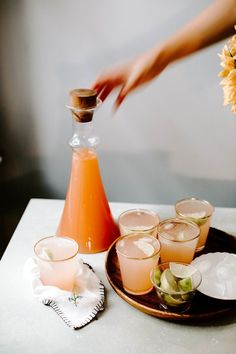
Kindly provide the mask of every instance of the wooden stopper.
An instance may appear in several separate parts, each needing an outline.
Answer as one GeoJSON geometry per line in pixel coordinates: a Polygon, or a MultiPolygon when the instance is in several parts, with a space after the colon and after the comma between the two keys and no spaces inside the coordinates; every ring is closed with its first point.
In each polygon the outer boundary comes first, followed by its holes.
{"type": "Polygon", "coordinates": [[[95,108],[97,103],[97,94],[95,90],[87,89],[75,89],[70,92],[70,104],[71,106],[82,110],[81,112],[73,112],[73,115],[76,120],[76,121],[83,122],[88,122],[92,120],[93,115],[93,111],[89,111],[89,109],[95,108]],[[88,111],[85,110],[88,109],[88,111]]]}
{"type": "Polygon", "coordinates": [[[83,109],[96,107],[97,93],[95,90],[87,89],[75,89],[70,92],[70,100],[71,106],[83,109]]]}

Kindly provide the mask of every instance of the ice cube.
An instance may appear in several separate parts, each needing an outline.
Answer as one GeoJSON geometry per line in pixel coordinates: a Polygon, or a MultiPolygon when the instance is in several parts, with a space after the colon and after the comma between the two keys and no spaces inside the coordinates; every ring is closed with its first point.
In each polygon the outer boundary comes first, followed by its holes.
{"type": "Polygon", "coordinates": [[[235,298],[236,296],[236,276],[235,276],[231,277],[232,278],[226,280],[225,282],[225,286],[226,290],[225,291],[225,295],[230,298],[235,298]]]}
{"type": "Polygon", "coordinates": [[[179,241],[184,241],[185,240],[185,236],[184,232],[180,232],[176,235],[176,239],[179,241]]]}
{"type": "Polygon", "coordinates": [[[173,223],[169,223],[165,225],[164,226],[164,230],[169,230],[173,229],[174,225],[173,223]]]}
{"type": "Polygon", "coordinates": [[[211,294],[212,292],[217,298],[217,296],[222,297],[226,296],[225,295],[226,288],[225,285],[226,284],[220,283],[215,282],[213,278],[209,279],[208,280],[208,288],[210,283],[211,290],[211,294]]]}
{"type": "MultiPolygon", "coordinates": [[[[211,267],[211,263],[209,259],[207,261],[207,259],[203,261],[202,260],[199,264],[197,263],[196,263],[198,270],[202,273],[206,273],[211,267]]],[[[196,259],[197,261],[197,258],[196,259]]]]}
{"type": "Polygon", "coordinates": [[[161,235],[163,237],[166,239],[171,240],[175,240],[175,237],[168,233],[164,232],[162,232],[161,235]]]}

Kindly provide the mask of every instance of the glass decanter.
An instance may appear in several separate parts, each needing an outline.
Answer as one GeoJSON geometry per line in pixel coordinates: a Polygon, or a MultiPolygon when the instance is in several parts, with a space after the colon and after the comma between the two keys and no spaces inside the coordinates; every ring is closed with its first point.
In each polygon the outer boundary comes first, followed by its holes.
{"type": "Polygon", "coordinates": [[[95,147],[99,142],[99,138],[95,135],[92,117],[94,112],[100,103],[95,91],[86,89],[76,89],[70,92],[71,105],[67,107],[71,110],[74,121],[74,132],[69,144],[73,151],[72,156],[71,173],[64,208],[58,228],[57,235],[71,237],[79,243],[79,253],[94,253],[106,250],[110,245],[119,235],[118,227],[113,219],[104,189],[100,173],[97,154],[95,147]]]}

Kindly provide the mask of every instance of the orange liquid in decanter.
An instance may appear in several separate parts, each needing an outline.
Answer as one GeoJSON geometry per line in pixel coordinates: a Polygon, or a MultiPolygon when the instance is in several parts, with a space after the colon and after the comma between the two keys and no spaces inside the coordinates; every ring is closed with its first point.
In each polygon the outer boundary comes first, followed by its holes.
{"type": "Polygon", "coordinates": [[[115,239],[119,236],[119,232],[111,214],[103,186],[96,154],[94,150],[89,148],[82,148],[73,151],[72,160],[71,175],[64,208],[60,223],[57,231],[57,235],[66,236],[71,237],[77,241],[79,245],[79,253],[94,253],[106,250],[115,239]]]}

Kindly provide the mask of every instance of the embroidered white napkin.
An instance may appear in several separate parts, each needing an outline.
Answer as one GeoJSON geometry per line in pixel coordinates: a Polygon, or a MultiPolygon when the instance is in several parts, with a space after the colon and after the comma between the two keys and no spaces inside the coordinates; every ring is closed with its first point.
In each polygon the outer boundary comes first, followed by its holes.
{"type": "Polygon", "coordinates": [[[93,270],[91,266],[85,263],[80,259],[78,259],[78,269],[75,280],[73,292],[65,291],[53,286],[49,286],[43,285],[40,279],[40,274],[39,267],[36,260],[33,257],[27,260],[24,269],[24,275],[31,285],[33,295],[41,301],[45,305],[51,306],[67,325],[74,329],[78,329],[86,325],[93,320],[97,316],[98,312],[104,310],[105,294],[105,287],[93,270]]]}

